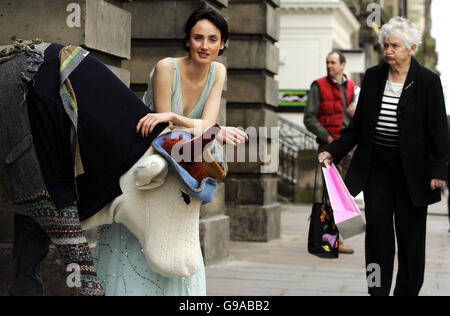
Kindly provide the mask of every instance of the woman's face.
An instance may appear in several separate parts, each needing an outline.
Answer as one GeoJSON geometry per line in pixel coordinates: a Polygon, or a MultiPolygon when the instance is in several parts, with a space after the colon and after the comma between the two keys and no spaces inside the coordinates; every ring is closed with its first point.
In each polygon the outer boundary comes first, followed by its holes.
{"type": "Polygon", "coordinates": [[[195,60],[201,63],[209,63],[215,60],[218,55],[220,50],[224,48],[224,43],[221,37],[220,31],[213,23],[206,19],[198,21],[191,30],[189,41],[185,44],[190,48],[191,57],[195,60]]]}
{"type": "Polygon", "coordinates": [[[386,62],[391,66],[401,66],[407,64],[416,51],[416,45],[413,45],[412,48],[408,48],[404,41],[400,37],[396,36],[392,36],[384,41],[384,57],[386,62]]]}

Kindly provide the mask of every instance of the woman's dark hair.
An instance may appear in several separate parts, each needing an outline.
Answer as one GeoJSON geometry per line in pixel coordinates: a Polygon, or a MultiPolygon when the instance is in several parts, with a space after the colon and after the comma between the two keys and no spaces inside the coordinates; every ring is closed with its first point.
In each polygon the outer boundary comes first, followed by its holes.
{"type": "MultiPolygon", "coordinates": [[[[192,28],[194,27],[197,22],[204,19],[208,20],[212,23],[220,30],[222,42],[226,43],[229,35],[228,32],[228,24],[225,18],[216,10],[212,8],[208,7],[201,7],[193,12],[189,17],[186,22],[184,31],[185,35],[183,43],[183,46],[186,51],[190,52],[190,48],[185,45],[189,40],[191,33],[192,28]]],[[[224,52],[225,48],[219,51],[219,56],[224,52]]]]}

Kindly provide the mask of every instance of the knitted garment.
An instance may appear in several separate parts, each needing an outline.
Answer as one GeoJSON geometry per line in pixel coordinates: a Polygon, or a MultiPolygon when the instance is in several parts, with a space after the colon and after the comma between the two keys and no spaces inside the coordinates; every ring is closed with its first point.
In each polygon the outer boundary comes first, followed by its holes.
{"type": "Polygon", "coordinates": [[[51,61],[47,53],[55,51],[56,46],[38,41],[21,41],[1,49],[0,56],[2,69],[0,79],[2,97],[0,101],[1,117],[1,140],[2,148],[0,156],[4,162],[1,167],[1,180],[9,200],[14,203],[16,212],[33,218],[47,233],[57,248],[64,264],[77,264],[80,269],[81,286],[77,289],[79,295],[104,295],[103,289],[97,281],[92,257],[89,251],[89,247],[81,229],[76,203],[76,194],[74,188],[73,165],[71,161],[70,146],[65,147],[66,134],[69,143],[69,133],[65,134],[64,121],[65,114],[62,106],[57,105],[58,98],[45,98],[53,88],[57,93],[59,86],[59,65],[57,53],[51,61]],[[68,160],[60,158],[68,156],[68,160]]]}
{"type": "MultiPolygon", "coordinates": [[[[156,138],[152,145],[156,152],[165,158],[169,164],[169,170],[178,176],[181,180],[186,190],[193,198],[201,200],[203,205],[212,202],[214,199],[214,194],[218,184],[216,180],[208,176],[200,181],[198,181],[193,177],[172,157],[170,153],[167,153],[161,145],[166,137],[173,138],[182,137],[183,143],[187,142],[192,139],[192,135],[188,133],[179,131],[180,132],[175,131],[166,133],[156,138]]],[[[212,159],[216,159],[217,169],[223,170],[227,170],[224,152],[220,145],[216,142],[212,140],[210,148],[214,150],[214,154],[211,154],[212,159]]],[[[226,171],[221,174],[225,175],[226,171]]]]}
{"type": "Polygon", "coordinates": [[[60,254],[61,258],[65,265],[76,264],[79,266],[81,286],[76,289],[79,296],[104,296],[104,292],[101,284],[97,281],[95,269],[92,256],[90,252],[88,243],[81,228],[76,205],[74,205],[58,210],[48,192],[45,191],[22,202],[27,214],[37,222],[47,233],[56,247],[60,254]]]}
{"type": "MultiPolygon", "coordinates": [[[[40,165],[53,206],[49,207],[55,215],[33,216],[48,231],[66,263],[76,263],[81,267],[82,277],[81,287],[77,289],[80,295],[104,295],[103,290],[96,278],[94,264],[89,254],[89,247],[82,233],[81,224],[77,218],[87,218],[95,213],[121,193],[119,183],[119,176],[131,167],[151,144],[152,138],[143,139],[133,131],[137,121],[150,111],[133,93],[99,61],[80,48],[71,46],[65,48],[61,45],[53,44],[44,52],[46,61],[37,76],[36,82],[30,94],[32,98],[31,110],[34,129],[33,135],[39,156],[40,165]],[[73,158],[75,150],[74,141],[75,132],[79,139],[83,165],[87,172],[77,179],[78,190],[75,189],[73,158]],[[73,218],[69,224],[66,219],[68,209],[73,218]],[[53,227],[57,227],[57,231],[52,231],[53,227]]],[[[155,128],[156,132],[165,127],[162,125],[155,128]]],[[[29,211],[33,211],[34,204],[29,211]]]]}
{"type": "MultiPolygon", "coordinates": [[[[192,135],[182,132],[171,132],[166,130],[156,138],[153,144],[131,169],[120,178],[121,195],[95,215],[82,223],[85,230],[108,224],[117,223],[123,224],[135,235],[141,246],[149,267],[155,272],[167,277],[191,277],[201,268],[201,257],[197,254],[201,253],[199,238],[199,218],[201,205],[212,201],[217,184],[216,180],[208,177],[199,182],[175,161],[173,157],[162,148],[161,144],[166,140],[182,138],[190,148],[192,135]]],[[[225,176],[226,164],[222,148],[218,146],[215,151],[216,163],[221,175],[225,176]]],[[[197,141],[211,141],[207,130],[197,141]]],[[[193,161],[186,163],[194,165],[193,161]]]]}
{"type": "MultiPolygon", "coordinates": [[[[73,156],[71,134],[72,123],[59,96],[60,84],[60,66],[59,53],[64,46],[52,43],[45,52],[45,59],[34,79],[34,83],[30,85],[27,97],[29,116],[35,150],[39,160],[40,169],[45,182],[46,190],[30,198],[20,201],[26,209],[26,214],[35,220],[47,233],[59,252],[61,259],[66,265],[73,264],[79,267],[81,283],[77,285],[77,291],[80,296],[102,296],[104,292],[96,277],[93,259],[86,239],[82,230],[79,218],[73,161],[73,156]]],[[[74,62],[67,65],[73,66],[81,60],[70,59],[74,62]]]]}
{"type": "Polygon", "coordinates": [[[63,102],[64,107],[72,122],[76,132],[78,129],[78,106],[76,96],[69,78],[69,76],[82,61],[88,56],[89,52],[85,50],[78,46],[67,46],[62,48],[59,54],[60,64],[60,95],[63,102]]]}
{"type": "Polygon", "coordinates": [[[200,208],[202,201],[191,196],[177,173],[168,172],[168,162],[155,152],[154,148],[150,147],[140,160],[126,173],[120,179],[122,194],[95,215],[82,223],[85,230],[115,222],[123,224],[135,235],[142,247],[148,266],[155,272],[168,277],[186,277],[191,276],[197,272],[201,266],[201,251],[199,237],[199,224],[200,208]]]}
{"type": "MultiPolygon", "coordinates": [[[[39,167],[39,163],[33,145],[27,105],[28,86],[33,84],[34,79],[44,61],[44,52],[48,45],[40,44],[23,47],[19,50],[11,45],[1,49],[0,66],[0,178],[1,185],[8,199],[13,202],[24,199],[39,193],[46,189],[39,167]]],[[[23,213],[19,208],[15,208],[16,212],[23,213]]]]}
{"type": "Polygon", "coordinates": [[[158,124],[153,130],[148,137],[144,138],[140,133],[136,133],[136,126],[141,118],[151,112],[133,92],[99,60],[89,53],[81,64],[72,71],[69,77],[76,99],[77,113],[78,127],[76,132],[79,144],[80,154],[84,172],[76,178],[78,197],[78,207],[80,219],[84,220],[95,214],[122,193],[120,189],[119,178],[132,167],[146,151],[150,147],[153,140],[168,124],[164,123],[158,124]]]}

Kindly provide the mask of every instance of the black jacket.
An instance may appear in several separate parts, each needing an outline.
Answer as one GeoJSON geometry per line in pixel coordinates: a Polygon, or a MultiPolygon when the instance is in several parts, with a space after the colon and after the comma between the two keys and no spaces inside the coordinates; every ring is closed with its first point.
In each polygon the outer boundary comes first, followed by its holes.
{"type": "MultiPolygon", "coordinates": [[[[431,179],[447,180],[448,138],[446,112],[443,92],[439,76],[419,64],[413,57],[398,107],[398,123],[400,134],[400,149],[402,157],[402,164],[414,206],[419,207],[440,201],[440,190],[430,190],[431,179]]],[[[384,63],[367,70],[362,83],[361,92],[355,115],[349,126],[341,132],[341,138],[328,146],[327,150],[334,158],[336,164],[356,145],[358,145],[348,172],[345,181],[351,194],[355,196],[364,189],[371,171],[373,160],[372,152],[373,148],[375,127],[379,114],[390,65],[384,63]]]]}

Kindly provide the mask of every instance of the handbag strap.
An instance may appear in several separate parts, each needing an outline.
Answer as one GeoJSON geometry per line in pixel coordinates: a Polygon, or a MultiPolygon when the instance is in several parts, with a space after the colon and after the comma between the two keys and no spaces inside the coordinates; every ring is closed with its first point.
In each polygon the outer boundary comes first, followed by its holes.
{"type": "MultiPolygon", "coordinates": [[[[315,177],[313,195],[313,203],[317,203],[316,199],[317,185],[317,179],[318,171],[320,163],[317,163],[316,166],[315,173],[315,177]]],[[[326,194],[327,192],[326,187],[327,186],[323,185],[322,196],[321,202],[324,203],[326,203],[326,194]]],[[[322,175],[322,183],[325,184],[325,182],[322,175]]]]}
{"type": "Polygon", "coordinates": [[[317,179],[318,171],[320,163],[318,163],[316,164],[315,175],[314,181],[313,198],[313,204],[316,203],[316,199],[317,185],[317,179]]]}

